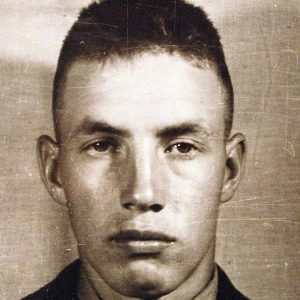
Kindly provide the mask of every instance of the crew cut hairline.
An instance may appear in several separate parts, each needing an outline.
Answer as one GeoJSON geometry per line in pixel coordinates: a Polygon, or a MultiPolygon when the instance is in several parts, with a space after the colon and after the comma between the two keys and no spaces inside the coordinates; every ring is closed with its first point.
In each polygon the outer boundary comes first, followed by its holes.
{"type": "Polygon", "coordinates": [[[54,126],[56,127],[55,115],[60,104],[58,100],[61,89],[63,79],[71,65],[79,60],[97,60],[103,62],[114,56],[126,59],[147,51],[157,49],[170,53],[179,52],[184,59],[194,57],[193,60],[203,66],[203,61],[208,61],[210,65],[214,64],[217,75],[226,91],[227,97],[224,110],[226,135],[230,135],[232,124],[234,105],[234,93],[229,71],[226,62],[220,36],[216,28],[202,8],[184,0],[171,1],[151,0],[104,0],[100,1],[94,1],[89,5],[81,10],[78,19],[74,23],[64,41],[60,54],[54,81],[52,103],[54,126]]]}
{"type": "MultiPolygon", "coordinates": [[[[224,83],[221,77],[218,73],[218,69],[215,62],[212,61],[207,58],[200,59],[194,55],[188,53],[184,53],[184,54],[177,50],[178,46],[174,46],[175,49],[172,51],[168,51],[169,47],[166,48],[155,45],[147,47],[143,47],[142,50],[143,51],[131,53],[125,56],[125,55],[112,54],[104,57],[99,55],[87,56],[81,56],[76,59],[65,68],[64,73],[60,80],[60,85],[57,91],[57,97],[60,98],[65,86],[67,75],[70,71],[73,65],[77,63],[85,62],[90,63],[97,63],[99,66],[99,70],[101,70],[105,67],[107,63],[112,63],[116,60],[126,60],[130,62],[136,58],[145,54],[161,55],[162,54],[173,55],[182,59],[189,64],[198,69],[203,70],[213,70],[217,77],[225,93],[226,101],[228,101],[230,96],[224,83]]],[[[59,131],[59,126],[58,115],[60,111],[63,111],[64,107],[64,103],[61,99],[57,99],[56,105],[53,109],[56,139],[59,143],[60,140],[59,131]]],[[[224,120],[226,123],[226,109],[224,109],[224,120]]],[[[225,136],[229,135],[229,133],[226,133],[226,125],[225,127],[225,136]]]]}

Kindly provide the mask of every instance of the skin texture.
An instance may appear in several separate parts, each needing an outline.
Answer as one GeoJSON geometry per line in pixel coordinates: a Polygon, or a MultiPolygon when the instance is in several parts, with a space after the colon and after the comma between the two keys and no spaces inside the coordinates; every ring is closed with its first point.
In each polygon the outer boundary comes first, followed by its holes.
{"type": "Polygon", "coordinates": [[[40,137],[38,145],[41,172],[46,186],[54,199],[68,208],[71,223],[78,242],[79,251],[87,281],[99,294],[108,299],[127,299],[154,296],[161,299],[190,299],[201,292],[209,282],[214,268],[214,257],[216,222],[220,203],[231,198],[238,185],[244,161],[244,136],[238,134],[227,140],[224,136],[224,114],[225,92],[213,69],[199,69],[178,55],[145,53],[130,60],[115,58],[104,63],[79,61],[73,65],[68,73],[61,99],[61,105],[57,116],[60,144],[45,136],[40,137]],[[166,243],[143,241],[128,245],[113,241],[112,236],[125,230],[148,231],[166,235],[171,239],[166,243]]]}

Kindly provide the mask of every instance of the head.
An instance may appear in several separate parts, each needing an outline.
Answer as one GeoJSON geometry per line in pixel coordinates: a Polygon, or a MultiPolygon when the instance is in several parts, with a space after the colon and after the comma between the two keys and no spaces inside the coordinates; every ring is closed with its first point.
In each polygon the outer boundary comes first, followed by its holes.
{"type": "Polygon", "coordinates": [[[71,224],[78,242],[79,253],[86,273],[95,289],[110,296],[123,295],[130,297],[169,296],[173,299],[181,293],[183,288],[193,293],[207,283],[213,270],[216,226],[219,205],[232,197],[239,182],[244,162],[244,137],[241,133],[230,136],[233,110],[233,90],[218,33],[203,11],[182,1],[132,1],[112,0],[93,4],[83,11],[71,29],[62,48],[54,81],[53,98],[53,112],[56,141],[44,135],[40,138],[38,144],[41,173],[47,189],[55,200],[68,207],[71,224]]]}

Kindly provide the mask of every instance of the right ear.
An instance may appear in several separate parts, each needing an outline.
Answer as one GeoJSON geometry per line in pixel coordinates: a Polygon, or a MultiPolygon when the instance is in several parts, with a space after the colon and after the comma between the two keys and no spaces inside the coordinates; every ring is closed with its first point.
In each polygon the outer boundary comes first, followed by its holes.
{"type": "Polygon", "coordinates": [[[66,199],[64,191],[62,186],[61,181],[58,170],[58,164],[59,146],[50,136],[43,135],[38,138],[37,145],[37,149],[39,168],[42,179],[47,190],[55,201],[62,205],[66,205],[66,199]]]}

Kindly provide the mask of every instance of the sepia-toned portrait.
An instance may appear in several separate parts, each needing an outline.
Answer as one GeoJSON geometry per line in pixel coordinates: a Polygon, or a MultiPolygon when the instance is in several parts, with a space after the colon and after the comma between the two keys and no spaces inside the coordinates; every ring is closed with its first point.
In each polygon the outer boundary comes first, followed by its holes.
{"type": "Polygon", "coordinates": [[[0,139],[0,299],[51,300],[148,300],[263,300],[300,299],[300,0],[264,0],[97,0],[13,0],[0,2],[1,20],[0,139]]]}

